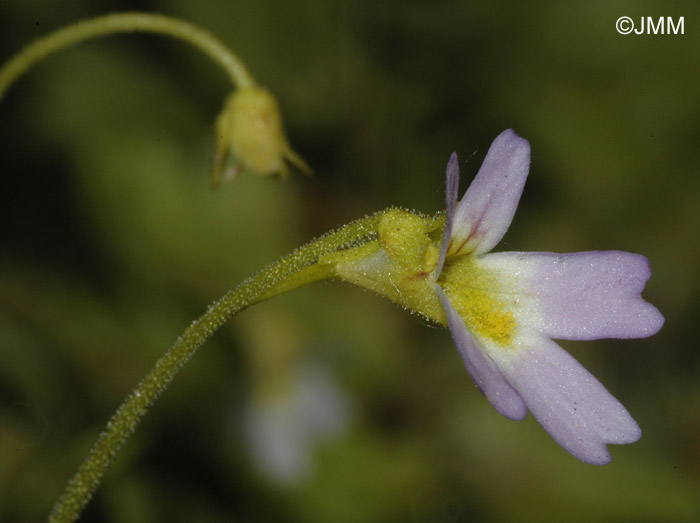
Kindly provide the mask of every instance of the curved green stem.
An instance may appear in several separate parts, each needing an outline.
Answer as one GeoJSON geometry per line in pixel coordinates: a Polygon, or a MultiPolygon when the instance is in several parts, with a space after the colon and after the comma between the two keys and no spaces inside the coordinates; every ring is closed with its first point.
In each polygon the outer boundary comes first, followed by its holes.
{"type": "Polygon", "coordinates": [[[255,85],[255,81],[239,58],[209,33],[189,23],[160,15],[140,13],[119,13],[86,20],[57,31],[33,43],[12,58],[0,71],[0,99],[11,84],[36,63],[45,57],[64,48],[88,39],[126,32],[146,32],[163,34],[183,40],[193,45],[209,56],[225,70],[236,87],[247,87],[255,85]]]}
{"type": "Polygon", "coordinates": [[[165,355],[160,358],[150,372],[127,398],[110,420],[53,509],[49,522],[60,523],[75,521],[98,486],[103,476],[120,449],[151,405],[165,389],[179,370],[205,341],[222,325],[236,313],[263,300],[314,281],[333,276],[315,263],[320,256],[371,241],[376,237],[377,226],[382,212],[369,217],[353,222],[300,248],[249,278],[210,307],[207,312],[189,326],[165,355]]]}

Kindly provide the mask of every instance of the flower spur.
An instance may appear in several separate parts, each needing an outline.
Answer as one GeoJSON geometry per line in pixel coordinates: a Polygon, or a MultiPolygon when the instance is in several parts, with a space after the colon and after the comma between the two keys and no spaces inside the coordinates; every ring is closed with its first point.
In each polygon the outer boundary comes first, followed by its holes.
{"type": "Polygon", "coordinates": [[[629,413],[586,369],[551,339],[579,340],[605,338],[639,338],[655,334],[665,321],[657,309],[640,297],[651,271],[645,257],[620,251],[598,251],[567,254],[510,252],[490,253],[510,226],[526,180],[530,161],[529,142],[507,129],[494,140],[480,169],[462,200],[458,202],[459,166],[454,153],[447,164],[446,207],[442,237],[436,241],[437,220],[394,209],[386,212],[378,228],[378,239],[374,246],[366,245],[356,254],[336,255],[326,263],[335,263],[338,278],[369,288],[449,328],[460,355],[479,389],[503,416],[521,421],[529,410],[556,442],[579,460],[596,465],[611,461],[606,445],[632,443],[641,437],[641,430],[629,413]]]}

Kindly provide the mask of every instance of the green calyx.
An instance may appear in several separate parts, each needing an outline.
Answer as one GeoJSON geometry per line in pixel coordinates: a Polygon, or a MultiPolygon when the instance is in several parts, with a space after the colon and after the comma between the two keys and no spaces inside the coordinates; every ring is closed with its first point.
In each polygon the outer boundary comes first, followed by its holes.
{"type": "Polygon", "coordinates": [[[318,264],[331,266],[337,278],[372,291],[439,324],[446,325],[446,319],[434,287],[435,283],[434,272],[437,266],[439,251],[438,247],[444,220],[443,216],[428,217],[398,209],[389,209],[382,214],[377,227],[378,238],[357,248],[333,253],[320,258],[318,264]]]}

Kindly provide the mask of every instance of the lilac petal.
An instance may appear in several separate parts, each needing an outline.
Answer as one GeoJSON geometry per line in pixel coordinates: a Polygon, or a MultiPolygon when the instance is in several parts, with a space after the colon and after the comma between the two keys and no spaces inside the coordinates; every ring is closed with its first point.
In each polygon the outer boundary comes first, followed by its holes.
{"type": "Polygon", "coordinates": [[[513,420],[521,420],[527,415],[527,409],[522,397],[518,393],[505,379],[494,363],[482,352],[474,338],[470,334],[457,310],[452,305],[442,289],[436,285],[436,290],[442,303],[453,339],[469,373],[479,389],[502,415],[513,420]]]}
{"type": "Polygon", "coordinates": [[[521,354],[498,366],[502,373],[524,399],[527,407],[542,426],[564,449],[583,462],[603,465],[610,461],[610,456],[606,448],[606,444],[623,444],[635,442],[642,436],[640,428],[624,407],[578,362],[554,342],[546,338],[539,338],[521,354]]]}
{"type": "Polygon", "coordinates": [[[446,217],[438,263],[435,273],[435,279],[439,276],[442,270],[451,236],[454,210],[457,202],[459,185],[459,167],[457,153],[453,152],[448,162],[446,170],[446,217]]]}
{"type": "Polygon", "coordinates": [[[480,258],[480,263],[493,270],[513,275],[517,280],[517,286],[524,294],[517,316],[518,320],[550,337],[562,339],[632,338],[646,337],[655,334],[664,323],[664,318],[654,306],[642,299],[641,293],[650,275],[648,260],[644,256],[618,251],[597,251],[566,254],[542,253],[520,253],[514,252],[489,254],[480,258]]]}
{"type": "Polygon", "coordinates": [[[502,238],[510,225],[516,209],[528,174],[530,162],[530,149],[528,141],[516,135],[514,131],[509,129],[501,133],[493,142],[480,169],[464,197],[455,210],[453,220],[452,240],[449,251],[450,255],[465,254],[471,252],[478,255],[490,251],[502,238]]]}

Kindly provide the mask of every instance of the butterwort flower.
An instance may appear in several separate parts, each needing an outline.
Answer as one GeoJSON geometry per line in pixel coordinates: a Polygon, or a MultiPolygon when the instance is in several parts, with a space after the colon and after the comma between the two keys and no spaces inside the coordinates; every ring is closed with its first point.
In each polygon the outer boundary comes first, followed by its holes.
{"type": "Polygon", "coordinates": [[[351,403],[330,368],[307,353],[296,323],[287,316],[271,310],[262,315],[253,313],[247,318],[245,336],[250,385],[248,398],[233,418],[242,422],[243,435],[251,455],[253,465],[268,479],[281,486],[290,486],[313,476],[317,446],[342,434],[348,426],[351,414],[351,403]]]}
{"type": "Polygon", "coordinates": [[[341,434],[346,427],[349,415],[348,401],[332,374],[320,362],[302,361],[288,369],[285,383],[276,385],[274,394],[257,392],[245,407],[243,423],[245,438],[256,466],[267,478],[281,485],[291,485],[310,476],[313,468],[315,451],[319,444],[341,434]]]}
{"type": "Polygon", "coordinates": [[[507,418],[521,421],[530,411],[554,440],[575,457],[590,464],[605,464],[611,460],[606,445],[631,443],[639,439],[642,431],[628,412],[597,379],[552,339],[644,338],[657,332],[665,321],[659,311],[640,296],[651,271],[647,259],[640,255],[617,251],[598,251],[567,254],[511,252],[490,253],[509,228],[528,174],[530,161],[529,142],[507,129],[494,140],[480,169],[462,200],[458,202],[459,167],[456,153],[448,160],[444,225],[439,217],[428,218],[397,209],[386,211],[379,225],[377,241],[327,258],[326,263],[334,263],[337,277],[370,289],[434,321],[448,326],[465,366],[478,387],[494,407],[507,418]]]}
{"type": "Polygon", "coordinates": [[[581,461],[603,465],[611,460],[605,445],[631,443],[640,438],[641,431],[626,409],[581,365],[551,339],[641,338],[657,333],[665,320],[656,308],[641,298],[641,293],[650,275],[649,263],[643,256],[619,251],[598,251],[567,254],[513,252],[489,253],[506,232],[511,222],[529,170],[530,151],[528,142],[508,129],[495,139],[478,174],[462,200],[457,204],[459,170],[456,153],[451,156],[447,169],[447,211],[440,258],[460,260],[438,273],[435,288],[440,298],[453,339],[473,379],[495,408],[507,418],[522,420],[529,410],[551,436],[563,447],[581,461]]]}

